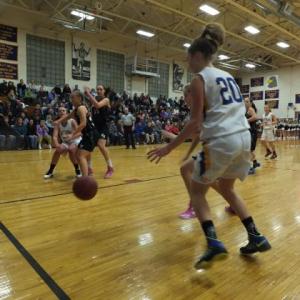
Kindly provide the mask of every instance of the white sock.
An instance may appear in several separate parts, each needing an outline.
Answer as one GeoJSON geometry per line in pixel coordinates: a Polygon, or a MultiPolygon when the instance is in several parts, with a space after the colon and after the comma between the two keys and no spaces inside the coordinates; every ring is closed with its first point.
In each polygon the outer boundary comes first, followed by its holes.
{"type": "Polygon", "coordinates": [[[113,165],[111,159],[108,159],[107,162],[108,167],[111,167],[112,169],[113,165]]]}
{"type": "Polygon", "coordinates": [[[88,167],[91,168],[92,168],[92,161],[90,159],[88,162],[88,167]]]}

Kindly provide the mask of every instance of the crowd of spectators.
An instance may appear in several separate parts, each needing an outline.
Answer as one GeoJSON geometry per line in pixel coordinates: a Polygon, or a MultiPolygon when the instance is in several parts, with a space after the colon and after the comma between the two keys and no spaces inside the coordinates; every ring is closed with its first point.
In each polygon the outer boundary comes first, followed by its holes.
{"type": "MultiPolygon", "coordinates": [[[[51,137],[53,130],[53,122],[57,118],[58,108],[64,106],[68,111],[72,110],[72,104],[70,98],[72,90],[67,83],[63,88],[57,85],[53,89],[48,91],[43,85],[37,86],[33,81],[27,84],[21,79],[16,87],[13,82],[3,81],[0,85],[0,150],[6,149],[10,150],[15,149],[41,149],[46,147],[51,148],[51,137]]],[[[111,112],[109,120],[109,139],[108,143],[111,145],[122,145],[125,143],[122,122],[122,116],[127,108],[134,117],[135,121],[133,127],[133,131],[136,144],[143,144],[160,143],[164,142],[161,132],[162,128],[177,135],[183,127],[187,119],[189,111],[182,97],[173,99],[160,96],[155,102],[147,95],[142,94],[140,95],[135,94],[131,96],[125,90],[121,95],[111,91],[109,96],[111,104],[111,112]]],[[[73,90],[78,90],[78,86],[74,86],[73,90]]],[[[92,89],[92,93],[96,95],[95,89],[92,89]]]]}

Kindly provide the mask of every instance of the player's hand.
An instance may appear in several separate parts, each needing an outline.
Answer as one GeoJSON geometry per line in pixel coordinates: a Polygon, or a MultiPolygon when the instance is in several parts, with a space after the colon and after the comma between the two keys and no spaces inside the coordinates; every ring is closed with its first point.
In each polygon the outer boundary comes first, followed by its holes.
{"type": "Polygon", "coordinates": [[[69,134],[71,135],[66,136],[65,139],[66,142],[71,142],[69,141],[73,140],[73,135],[69,134]]]}
{"type": "Polygon", "coordinates": [[[147,157],[150,161],[151,162],[155,162],[157,165],[161,159],[163,157],[169,154],[171,150],[169,147],[169,145],[166,145],[166,146],[152,150],[147,153],[147,157]]]}
{"type": "Polygon", "coordinates": [[[88,87],[84,87],[84,92],[85,94],[89,94],[90,92],[90,88],[88,87]]]}

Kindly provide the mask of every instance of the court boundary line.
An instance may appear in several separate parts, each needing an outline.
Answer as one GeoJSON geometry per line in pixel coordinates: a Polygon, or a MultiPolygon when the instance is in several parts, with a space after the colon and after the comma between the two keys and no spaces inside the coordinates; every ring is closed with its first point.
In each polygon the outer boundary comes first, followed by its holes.
{"type": "MultiPolygon", "coordinates": [[[[4,202],[0,202],[0,205],[2,205],[14,203],[23,202],[41,199],[66,195],[72,194],[73,192],[71,191],[67,191],[69,192],[66,192],[55,194],[40,196],[33,197],[27,198],[22,198],[4,202]]],[[[175,177],[181,176],[179,174],[169,175],[161,177],[152,178],[143,180],[136,182],[124,182],[116,184],[100,187],[99,186],[98,190],[104,189],[107,189],[120,186],[132,184],[136,184],[148,182],[157,180],[161,179],[165,179],[175,177]]]]}
{"type": "Polygon", "coordinates": [[[29,264],[44,282],[49,288],[57,297],[60,300],[71,300],[71,299],[64,291],[55,281],[46,271],[29,252],[19,241],[13,234],[3,223],[4,222],[0,222],[0,228],[4,234],[17,250],[29,264]]]}

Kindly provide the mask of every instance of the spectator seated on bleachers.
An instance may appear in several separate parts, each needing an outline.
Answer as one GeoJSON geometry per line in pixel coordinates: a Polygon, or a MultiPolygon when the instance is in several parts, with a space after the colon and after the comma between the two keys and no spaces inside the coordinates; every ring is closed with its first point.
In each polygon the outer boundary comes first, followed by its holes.
{"type": "Polygon", "coordinates": [[[37,125],[36,130],[37,135],[38,139],[38,147],[40,151],[42,148],[42,143],[45,142],[47,143],[47,147],[50,149],[52,148],[51,145],[51,137],[49,134],[49,130],[46,124],[45,120],[41,120],[39,125],[37,125]]]}
{"type": "Polygon", "coordinates": [[[145,140],[145,134],[146,136],[144,129],[145,131],[145,125],[144,121],[140,120],[137,123],[136,121],[134,133],[135,134],[136,144],[144,144],[145,140]]]}

